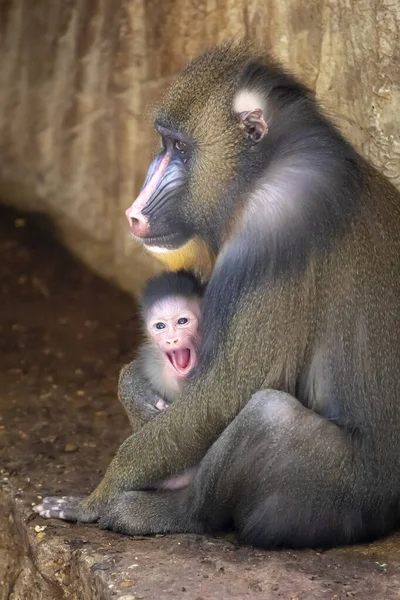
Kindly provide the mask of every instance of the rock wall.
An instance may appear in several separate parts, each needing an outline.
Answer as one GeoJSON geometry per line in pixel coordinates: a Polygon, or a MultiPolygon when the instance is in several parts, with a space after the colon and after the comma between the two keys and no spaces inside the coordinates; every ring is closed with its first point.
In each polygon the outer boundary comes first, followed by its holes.
{"type": "Polygon", "coordinates": [[[48,1],[0,0],[0,196],[4,202],[45,212],[50,216],[64,242],[82,259],[102,274],[135,293],[149,274],[160,268],[128,236],[124,212],[141,186],[154,142],[147,109],[189,59],[210,45],[233,36],[250,35],[259,39],[311,86],[337,123],[363,153],[400,187],[400,4],[389,0],[267,0],[200,0],[196,3],[182,0],[70,0],[63,2],[48,1]]]}

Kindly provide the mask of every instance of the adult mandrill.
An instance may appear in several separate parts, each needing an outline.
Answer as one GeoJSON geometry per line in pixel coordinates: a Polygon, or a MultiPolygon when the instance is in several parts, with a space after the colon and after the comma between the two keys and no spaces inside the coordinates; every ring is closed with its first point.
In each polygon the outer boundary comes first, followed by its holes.
{"type": "Polygon", "coordinates": [[[155,127],[163,141],[139,197],[127,212],[133,235],[171,267],[196,268],[204,274],[215,261],[203,301],[204,340],[195,374],[180,398],[122,444],[99,486],[87,500],[48,498],[43,504],[49,515],[84,521],[100,520],[100,526],[130,534],[215,530],[232,522],[243,541],[261,546],[284,545],[293,547],[337,544],[373,538],[391,530],[398,523],[400,494],[400,259],[400,193],[353,149],[321,112],[312,94],[271,59],[243,44],[225,44],[195,59],[171,88],[156,113],[155,127]],[[150,493],[135,491],[200,462],[198,473],[187,489],[150,493]]]}

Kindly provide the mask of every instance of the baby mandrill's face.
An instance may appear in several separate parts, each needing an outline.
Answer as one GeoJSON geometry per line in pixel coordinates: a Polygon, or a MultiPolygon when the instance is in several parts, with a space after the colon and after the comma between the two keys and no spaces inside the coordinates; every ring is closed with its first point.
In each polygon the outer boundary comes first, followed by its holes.
{"type": "Polygon", "coordinates": [[[147,330],[152,341],[165,355],[168,367],[175,376],[181,378],[186,376],[197,363],[197,350],[199,339],[200,300],[181,297],[168,297],[158,302],[149,310],[147,318],[147,330]]]}

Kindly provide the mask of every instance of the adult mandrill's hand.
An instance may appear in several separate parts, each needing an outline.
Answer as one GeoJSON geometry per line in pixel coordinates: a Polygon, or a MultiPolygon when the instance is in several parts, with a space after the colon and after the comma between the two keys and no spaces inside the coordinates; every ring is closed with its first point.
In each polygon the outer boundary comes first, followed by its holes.
{"type": "Polygon", "coordinates": [[[68,521],[77,522],[90,523],[97,522],[105,508],[107,503],[101,500],[102,497],[109,499],[114,495],[107,487],[106,478],[99,485],[89,496],[68,496],[56,497],[52,496],[44,498],[42,503],[33,507],[34,511],[44,518],[56,518],[68,521]]]}
{"type": "Polygon", "coordinates": [[[50,496],[43,499],[42,503],[33,507],[34,511],[44,518],[56,518],[73,522],[92,523],[98,521],[106,507],[108,501],[117,493],[108,483],[106,475],[97,488],[88,496],[63,496],[59,497],[50,496]],[[101,500],[105,498],[108,500],[101,500]]]}
{"type": "Polygon", "coordinates": [[[99,505],[88,504],[89,497],[85,496],[81,497],[68,496],[56,497],[51,496],[43,499],[42,503],[33,507],[34,511],[44,518],[56,518],[68,521],[88,523],[96,522],[100,517],[99,505]]]}

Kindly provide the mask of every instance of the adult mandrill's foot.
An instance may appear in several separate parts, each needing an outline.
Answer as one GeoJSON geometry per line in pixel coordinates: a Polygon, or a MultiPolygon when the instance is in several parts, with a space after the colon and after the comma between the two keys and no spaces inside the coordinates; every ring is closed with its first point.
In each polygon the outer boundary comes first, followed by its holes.
{"type": "Polygon", "coordinates": [[[88,497],[78,497],[64,496],[62,497],[45,497],[41,504],[34,506],[33,510],[41,516],[45,518],[56,518],[68,521],[75,522],[91,523],[97,521],[99,517],[99,511],[94,505],[88,506],[84,504],[88,497]]]}

